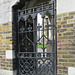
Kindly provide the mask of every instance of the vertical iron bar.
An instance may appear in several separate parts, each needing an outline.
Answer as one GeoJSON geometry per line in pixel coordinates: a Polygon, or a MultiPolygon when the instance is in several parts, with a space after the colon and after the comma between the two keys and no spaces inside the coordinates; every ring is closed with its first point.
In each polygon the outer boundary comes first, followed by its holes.
{"type": "MultiPolygon", "coordinates": [[[[17,22],[18,26],[17,24],[18,28],[18,55],[20,51],[19,46],[20,48],[19,43],[19,20],[17,21],[18,23],[17,22]]],[[[19,62],[19,58],[18,61],[18,70],[17,75],[20,75],[18,74],[19,72],[20,67],[19,62]]],[[[19,12],[17,12],[18,14],[18,18],[19,16],[19,12]]]]}
{"type": "Polygon", "coordinates": [[[49,28],[48,26],[47,33],[47,37],[49,40],[49,28]]]}
{"type": "MultiPolygon", "coordinates": [[[[18,22],[18,52],[20,52],[20,48],[19,41],[19,20],[18,22]]],[[[18,13],[18,18],[19,16],[19,11],[18,13]]]]}
{"type": "MultiPolygon", "coordinates": [[[[25,33],[26,43],[25,42],[26,49],[26,53],[27,51],[27,37],[26,39],[27,35],[27,32],[25,33]]],[[[27,31],[27,23],[27,19],[25,19],[25,31],[27,31]]],[[[26,13],[26,6],[25,8],[25,15],[26,13]]]]}
{"type": "MultiPolygon", "coordinates": [[[[40,28],[39,30],[39,38],[40,40],[40,28]]],[[[39,40],[39,44],[41,43],[39,40]]]]}
{"type": "Polygon", "coordinates": [[[44,3],[42,3],[42,13],[43,11],[42,15],[42,19],[43,29],[43,57],[45,57],[45,53],[44,52],[45,52],[44,43],[45,42],[44,39],[44,11],[43,13],[44,5],[43,7],[44,3]]]}
{"type": "MultiPolygon", "coordinates": [[[[49,40],[49,27],[47,27],[47,37],[49,40]]],[[[48,21],[48,17],[46,20],[47,20],[47,25],[49,25],[48,21]]]]}
{"type": "MultiPolygon", "coordinates": [[[[26,49],[26,53],[27,51],[27,37],[26,39],[27,35],[27,32],[25,33],[26,43],[25,42],[26,49]]],[[[27,31],[27,20],[25,20],[25,30],[27,31]]]]}
{"type": "MultiPolygon", "coordinates": [[[[52,50],[54,53],[54,9],[53,11],[54,7],[54,2],[52,2],[52,8],[53,6],[52,13],[52,37],[53,35],[52,44],[52,50]]],[[[53,60],[53,73],[52,74],[54,75],[54,59],[53,60]]],[[[54,54],[53,53],[53,58],[54,58],[54,54]]]]}
{"type": "MultiPolygon", "coordinates": [[[[23,30],[22,32],[22,38],[23,40],[23,30]]],[[[22,45],[23,45],[23,41],[22,40],[22,45]]]]}
{"type": "Polygon", "coordinates": [[[44,17],[42,17],[43,23],[43,52],[45,52],[44,47],[44,17]]]}
{"type": "MultiPolygon", "coordinates": [[[[33,17],[33,43],[34,41],[33,48],[34,52],[36,52],[36,44],[35,46],[36,41],[35,36],[36,38],[35,29],[36,31],[35,20],[34,16],[35,16],[34,14],[33,17]]],[[[36,58],[34,60],[34,75],[36,75],[36,64],[37,66],[36,62],[36,58]]],[[[34,57],[36,57],[36,53],[35,55],[34,53],[34,57]]],[[[33,10],[33,15],[34,13],[34,8],[33,10]]]]}
{"type": "MultiPolygon", "coordinates": [[[[15,66],[16,68],[18,73],[18,65],[19,65],[18,62],[18,55],[17,57],[18,53],[18,10],[17,10],[13,8],[12,7],[13,17],[13,21],[12,22],[15,28],[16,34],[16,52],[15,50],[16,58],[15,60],[17,62],[14,64],[18,64],[15,66]]],[[[18,75],[18,74],[17,73],[17,75],[18,75]]]]}
{"type": "Polygon", "coordinates": [[[55,63],[56,61],[55,65],[56,69],[56,74],[54,75],[57,75],[57,31],[56,18],[56,0],[54,2],[54,11],[55,19],[54,17],[55,21],[54,19],[55,23],[55,60],[56,58],[55,63]]]}

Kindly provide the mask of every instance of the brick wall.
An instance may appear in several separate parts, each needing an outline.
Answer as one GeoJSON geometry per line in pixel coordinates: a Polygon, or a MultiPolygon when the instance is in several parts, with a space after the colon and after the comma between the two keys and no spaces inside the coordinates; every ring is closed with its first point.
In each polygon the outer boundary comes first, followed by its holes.
{"type": "Polygon", "coordinates": [[[13,35],[12,30],[13,26],[12,28],[12,23],[10,21],[9,23],[1,24],[0,25],[0,69],[9,70],[13,70],[14,69],[13,66],[13,61],[15,61],[11,58],[13,58],[13,54],[11,50],[15,50],[12,48],[14,47],[13,44],[13,40],[12,33],[13,35]]]}
{"type": "Polygon", "coordinates": [[[57,15],[57,48],[58,58],[57,56],[58,60],[58,75],[69,75],[68,72],[68,68],[70,67],[74,67],[75,69],[75,12],[71,12],[69,13],[65,13],[57,15]]]}

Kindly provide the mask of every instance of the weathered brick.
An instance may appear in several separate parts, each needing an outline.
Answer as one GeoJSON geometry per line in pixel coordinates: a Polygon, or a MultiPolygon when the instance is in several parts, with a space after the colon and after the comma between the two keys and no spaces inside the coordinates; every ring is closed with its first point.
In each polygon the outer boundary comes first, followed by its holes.
{"type": "Polygon", "coordinates": [[[75,17],[75,12],[69,12],[71,13],[67,13],[65,14],[64,12],[65,16],[63,16],[63,14],[58,15],[57,18],[58,18],[57,21],[58,19],[57,24],[57,48],[58,52],[57,50],[58,56],[57,55],[58,59],[58,74],[56,75],[68,75],[68,67],[75,67],[75,20],[74,15],[75,17]],[[66,69],[64,68],[62,67],[66,67],[66,69]],[[67,15],[68,14],[70,15],[67,15]],[[64,71],[61,71],[62,70],[64,71]]]}
{"type": "Polygon", "coordinates": [[[72,16],[66,16],[68,17],[64,17],[63,20],[72,19],[74,17],[72,16]]]}
{"type": "Polygon", "coordinates": [[[73,66],[74,68],[75,64],[75,63],[63,63],[63,66],[69,67],[73,66]]]}
{"type": "Polygon", "coordinates": [[[68,60],[66,59],[59,59],[59,62],[68,62],[68,60]]]}
{"type": "Polygon", "coordinates": [[[63,58],[75,58],[75,56],[74,55],[66,54],[68,55],[63,55],[63,58]]]}

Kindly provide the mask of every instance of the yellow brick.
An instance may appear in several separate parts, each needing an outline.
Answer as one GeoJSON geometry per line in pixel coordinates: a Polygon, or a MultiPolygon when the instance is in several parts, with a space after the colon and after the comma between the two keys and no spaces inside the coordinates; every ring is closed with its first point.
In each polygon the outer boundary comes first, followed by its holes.
{"type": "Polygon", "coordinates": [[[75,23],[75,19],[71,19],[73,20],[68,20],[68,23],[75,23]]]}
{"type": "Polygon", "coordinates": [[[8,42],[8,44],[12,44],[12,42],[8,42]]]}
{"type": "Polygon", "coordinates": [[[12,22],[9,22],[8,25],[11,26],[12,26],[12,22]]]}
{"type": "Polygon", "coordinates": [[[61,23],[62,22],[57,22],[57,25],[60,25],[61,23]]]}

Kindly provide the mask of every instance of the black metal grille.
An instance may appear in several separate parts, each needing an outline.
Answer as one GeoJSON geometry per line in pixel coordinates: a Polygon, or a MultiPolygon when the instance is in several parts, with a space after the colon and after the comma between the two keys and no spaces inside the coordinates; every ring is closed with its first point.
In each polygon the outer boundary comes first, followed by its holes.
{"type": "Polygon", "coordinates": [[[25,52],[19,54],[20,57],[19,60],[20,69],[19,70],[20,75],[50,75],[51,74],[52,75],[53,71],[52,65],[54,57],[53,59],[53,57],[49,57],[55,53],[45,53],[45,57],[42,57],[42,54],[44,53],[38,53],[34,52],[36,53],[33,52],[29,53],[31,52],[23,53],[25,52]],[[37,55],[35,56],[37,57],[32,57],[33,54],[37,55]],[[27,56],[26,57],[26,55],[27,55],[27,56]]]}
{"type": "Polygon", "coordinates": [[[46,3],[43,2],[42,4],[31,8],[26,9],[28,8],[26,8],[22,10],[18,10],[18,55],[17,53],[18,61],[18,75],[56,75],[57,69],[57,44],[56,40],[57,42],[56,29],[56,1],[51,0],[50,2],[46,3]],[[38,24],[37,26],[37,14],[40,13],[42,18],[42,25],[38,24]],[[47,21],[46,25],[44,21],[45,20],[45,16],[47,13],[51,16],[47,16],[51,18],[51,20],[50,18],[51,23],[50,25],[48,21],[49,18],[46,18],[46,23],[47,21]],[[50,39],[49,35],[50,36],[49,32],[51,31],[52,36],[50,39]]]}

